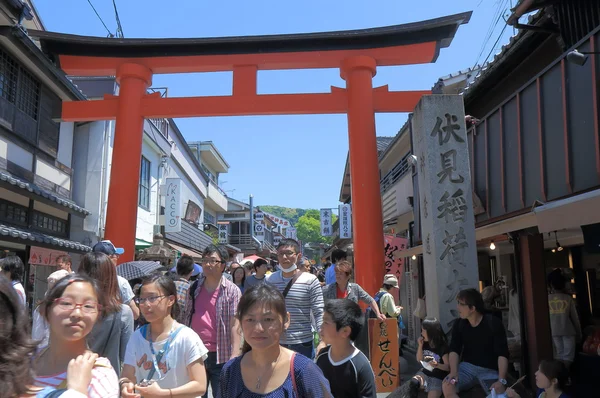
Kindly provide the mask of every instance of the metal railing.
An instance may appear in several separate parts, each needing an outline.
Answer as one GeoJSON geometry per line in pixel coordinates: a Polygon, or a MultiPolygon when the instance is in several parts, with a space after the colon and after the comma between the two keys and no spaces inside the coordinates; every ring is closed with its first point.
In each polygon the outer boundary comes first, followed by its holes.
{"type": "Polygon", "coordinates": [[[249,246],[252,245],[253,240],[250,234],[230,234],[229,237],[229,244],[236,246],[239,245],[245,245],[249,246]]]}
{"type": "MultiPolygon", "coordinates": [[[[156,128],[167,140],[169,136],[168,131],[168,120],[164,118],[148,118],[148,120],[152,126],[156,128]]],[[[168,87],[151,87],[146,91],[150,94],[159,93],[162,99],[168,97],[168,87]]]]}
{"type": "Polygon", "coordinates": [[[411,170],[411,166],[408,161],[408,157],[412,154],[409,152],[395,165],[393,169],[388,172],[380,181],[380,186],[382,194],[383,193],[390,189],[390,188],[411,170]]]}
{"type": "Polygon", "coordinates": [[[225,191],[220,187],[218,185],[214,180],[210,179],[209,178],[209,183],[215,187],[223,196],[227,197],[227,195],[225,191]]]}

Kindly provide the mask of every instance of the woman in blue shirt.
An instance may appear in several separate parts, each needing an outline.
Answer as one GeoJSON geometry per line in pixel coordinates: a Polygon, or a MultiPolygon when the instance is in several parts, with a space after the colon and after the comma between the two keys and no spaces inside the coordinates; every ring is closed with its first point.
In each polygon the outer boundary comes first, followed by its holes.
{"type": "Polygon", "coordinates": [[[243,294],[238,306],[237,313],[244,337],[243,355],[235,358],[226,363],[220,375],[220,388],[218,398],[248,398],[263,397],[267,398],[332,397],[329,384],[320,369],[309,358],[282,347],[279,342],[281,336],[289,325],[290,320],[282,294],[274,287],[268,284],[261,284],[250,288],[243,294]]]}

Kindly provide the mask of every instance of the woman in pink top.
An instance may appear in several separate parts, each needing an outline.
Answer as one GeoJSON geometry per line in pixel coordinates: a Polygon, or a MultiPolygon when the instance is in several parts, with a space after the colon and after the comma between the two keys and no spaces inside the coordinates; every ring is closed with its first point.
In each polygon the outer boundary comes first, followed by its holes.
{"type": "MultiPolygon", "coordinates": [[[[102,298],[98,295],[99,290],[95,281],[87,276],[73,274],[61,279],[48,293],[41,306],[41,313],[47,320],[50,331],[49,345],[40,351],[35,361],[36,385],[42,387],[65,388],[68,365],[70,361],[88,352],[86,337],[91,331],[99,316],[102,306],[102,298]]],[[[88,397],[95,398],[119,398],[118,378],[108,359],[100,357],[96,360],[88,390],[88,397]]]]}

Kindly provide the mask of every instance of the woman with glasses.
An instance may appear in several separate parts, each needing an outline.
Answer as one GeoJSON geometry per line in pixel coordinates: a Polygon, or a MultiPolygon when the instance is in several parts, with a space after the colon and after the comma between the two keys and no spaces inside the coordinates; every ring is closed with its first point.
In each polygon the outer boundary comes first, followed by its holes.
{"type": "Polygon", "coordinates": [[[88,276],[96,281],[100,289],[104,302],[103,310],[100,318],[94,327],[88,338],[88,342],[92,351],[108,358],[119,376],[121,372],[121,368],[125,355],[125,349],[133,331],[134,323],[134,318],[131,308],[127,305],[122,304],[116,271],[109,256],[98,252],[84,254],[77,273],[88,276]]]}
{"type": "Polygon", "coordinates": [[[385,320],[386,316],[380,313],[379,307],[377,303],[360,285],[350,282],[352,274],[352,267],[349,261],[341,260],[335,266],[335,274],[336,282],[326,286],[323,289],[323,297],[325,302],[332,299],[339,299],[346,298],[356,303],[361,301],[368,305],[380,320],[385,320]]]}
{"type": "MultiPolygon", "coordinates": [[[[50,331],[49,345],[41,350],[34,361],[35,381],[36,386],[60,389],[67,388],[67,372],[72,362],[82,355],[89,357],[91,353],[88,348],[86,340],[101,314],[103,300],[96,281],[87,276],[74,274],[66,277],[57,282],[44,299],[40,308],[43,315],[48,323],[50,331]]],[[[95,398],[114,398],[119,397],[118,378],[108,359],[100,356],[95,361],[92,371],[91,381],[87,390],[88,397],[95,398]]]]}
{"type": "Polygon", "coordinates": [[[141,311],[148,323],[133,334],[127,346],[124,366],[120,382],[121,396],[127,398],[142,397],[146,398],[159,397],[199,397],[206,392],[207,386],[204,362],[208,351],[197,334],[191,329],[176,322],[179,311],[179,305],[177,299],[177,289],[174,282],[170,277],[158,273],[145,278],[142,282],[138,304],[141,311]]]}

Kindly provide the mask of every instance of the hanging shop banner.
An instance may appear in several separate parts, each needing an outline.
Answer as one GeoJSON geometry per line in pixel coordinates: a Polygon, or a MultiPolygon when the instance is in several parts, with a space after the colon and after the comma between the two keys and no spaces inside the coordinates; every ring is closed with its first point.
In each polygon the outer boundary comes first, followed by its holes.
{"type": "Polygon", "coordinates": [[[404,271],[404,257],[402,257],[400,252],[406,249],[408,241],[406,238],[398,237],[391,235],[384,235],[385,268],[385,274],[394,274],[397,278],[400,285],[404,271]]]}
{"type": "Polygon", "coordinates": [[[219,223],[218,226],[218,235],[219,243],[222,244],[227,244],[228,242],[228,223],[219,223]]]}
{"type": "Polygon", "coordinates": [[[256,212],[254,215],[254,217],[255,221],[259,222],[263,222],[265,214],[262,212],[256,212]]]}
{"type": "Polygon", "coordinates": [[[181,179],[175,178],[166,178],[166,185],[167,189],[166,196],[165,223],[165,232],[181,232],[181,211],[182,207],[181,198],[181,179]]]}
{"type": "Polygon", "coordinates": [[[340,239],[352,239],[352,212],[350,204],[343,204],[339,206],[339,233],[340,239]]]}
{"type": "Polygon", "coordinates": [[[321,209],[320,212],[321,232],[321,236],[331,236],[332,234],[332,219],[331,210],[329,209],[321,209]]]}
{"type": "Polygon", "coordinates": [[[68,252],[54,250],[32,246],[31,246],[30,250],[29,265],[35,265],[56,266],[56,258],[61,255],[66,255],[68,252]]]}

